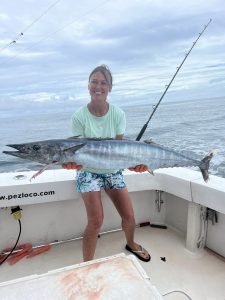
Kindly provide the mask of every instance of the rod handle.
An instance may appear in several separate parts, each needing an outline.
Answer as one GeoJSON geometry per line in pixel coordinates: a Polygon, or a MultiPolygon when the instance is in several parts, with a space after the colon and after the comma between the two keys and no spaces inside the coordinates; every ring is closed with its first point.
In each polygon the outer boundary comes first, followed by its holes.
{"type": "Polygon", "coordinates": [[[148,125],[148,123],[144,124],[144,125],[141,130],[136,139],[136,141],[139,141],[144,133],[148,125]]]}

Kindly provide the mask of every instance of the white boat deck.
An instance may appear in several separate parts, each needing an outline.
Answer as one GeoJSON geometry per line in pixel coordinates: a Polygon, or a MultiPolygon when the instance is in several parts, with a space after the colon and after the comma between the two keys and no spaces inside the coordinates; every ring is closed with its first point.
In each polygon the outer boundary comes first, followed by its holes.
{"type": "MultiPolygon", "coordinates": [[[[136,229],[136,241],[144,246],[151,254],[152,260],[147,263],[139,261],[141,265],[149,277],[151,282],[162,295],[173,290],[179,290],[188,294],[190,298],[181,293],[175,293],[167,295],[162,299],[170,299],[215,300],[225,300],[225,263],[224,259],[205,249],[195,254],[188,251],[185,247],[185,237],[169,229],[162,229],[147,227],[141,227],[136,229]],[[161,257],[165,257],[166,261],[162,261],[161,257]]],[[[11,266],[6,262],[0,267],[0,282],[3,282],[35,274],[42,274],[52,270],[76,264],[82,262],[82,239],[74,241],[60,244],[52,246],[51,250],[30,259],[24,258],[16,264],[11,266]]],[[[99,238],[95,258],[102,258],[121,253],[131,254],[124,249],[125,243],[124,233],[121,231],[104,234],[99,238]]]]}
{"type": "MultiPolygon", "coordinates": [[[[133,203],[137,225],[150,220],[152,224],[164,224],[168,226],[166,230],[146,226],[137,228],[135,241],[139,243],[149,251],[152,257],[151,261],[147,263],[139,261],[142,267],[150,279],[150,283],[155,286],[161,295],[174,291],[183,291],[183,294],[177,292],[164,296],[163,299],[174,300],[180,299],[203,300],[225,300],[225,261],[224,256],[225,242],[224,236],[225,224],[225,203],[224,199],[225,191],[225,179],[211,176],[209,184],[204,183],[199,172],[180,168],[156,171],[155,176],[151,176],[147,173],[137,175],[130,172],[125,174],[127,184],[133,203]],[[200,250],[197,247],[197,241],[201,232],[200,210],[207,207],[216,210],[218,214],[219,221],[215,226],[207,221],[207,230],[206,245],[224,257],[218,255],[206,249],[200,250]],[[160,213],[156,206],[157,190],[162,191],[163,204],[160,213]],[[164,262],[161,258],[165,258],[164,262]]],[[[74,174],[63,170],[49,170],[32,183],[29,181],[30,173],[19,174],[19,180],[14,180],[15,174],[3,174],[0,178],[0,207],[2,208],[0,222],[0,229],[1,237],[0,242],[1,250],[13,245],[18,231],[16,224],[12,219],[10,206],[20,205],[22,209],[22,231],[19,244],[30,243],[38,245],[52,241],[78,237],[82,234],[86,221],[86,215],[80,195],[75,192],[74,185],[74,174]],[[26,176],[21,179],[21,175],[26,176]]],[[[81,239],[54,245],[49,252],[44,253],[30,259],[25,258],[11,266],[6,262],[0,266],[0,300],[14,300],[14,297],[2,297],[1,292],[1,283],[12,280],[17,280],[32,275],[40,275],[58,269],[75,265],[82,262],[82,243],[81,239]]],[[[104,258],[123,253],[131,255],[125,249],[125,238],[122,230],[101,235],[98,242],[95,259],[104,258]]],[[[105,222],[102,227],[103,231],[119,228],[121,220],[103,192],[103,203],[105,214],[105,222]]],[[[58,300],[41,294],[41,298],[34,299],[58,300]]],[[[89,298],[80,299],[100,300],[100,298],[89,298]]],[[[125,298],[106,298],[105,299],[113,299],[120,300],[125,298]]],[[[69,300],[77,300],[76,298],[70,296],[69,300]]],[[[25,299],[21,295],[16,300],[25,299]]],[[[142,289],[138,286],[141,294],[142,289]]]]}

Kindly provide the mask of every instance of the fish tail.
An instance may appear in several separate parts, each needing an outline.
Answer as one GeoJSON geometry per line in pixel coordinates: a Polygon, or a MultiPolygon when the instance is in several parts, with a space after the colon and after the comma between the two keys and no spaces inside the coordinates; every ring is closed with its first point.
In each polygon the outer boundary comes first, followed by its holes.
{"type": "Polygon", "coordinates": [[[215,153],[215,151],[210,151],[207,156],[204,157],[201,161],[199,165],[199,167],[201,171],[204,181],[207,182],[209,178],[208,170],[209,168],[209,164],[211,160],[215,153]]]}

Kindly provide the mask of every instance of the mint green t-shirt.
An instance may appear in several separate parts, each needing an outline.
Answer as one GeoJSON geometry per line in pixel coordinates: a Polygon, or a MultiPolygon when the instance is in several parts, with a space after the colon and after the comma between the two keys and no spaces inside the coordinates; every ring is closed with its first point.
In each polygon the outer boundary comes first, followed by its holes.
{"type": "MultiPolygon", "coordinates": [[[[126,125],[126,119],[124,111],[118,107],[111,104],[109,104],[109,109],[107,113],[103,116],[99,117],[95,116],[88,111],[87,105],[81,108],[73,114],[72,119],[72,131],[74,136],[78,136],[86,138],[90,137],[101,138],[114,138],[118,135],[121,135],[125,133],[126,125]]],[[[113,170],[99,170],[86,168],[83,170],[96,173],[109,173],[113,170]]]]}

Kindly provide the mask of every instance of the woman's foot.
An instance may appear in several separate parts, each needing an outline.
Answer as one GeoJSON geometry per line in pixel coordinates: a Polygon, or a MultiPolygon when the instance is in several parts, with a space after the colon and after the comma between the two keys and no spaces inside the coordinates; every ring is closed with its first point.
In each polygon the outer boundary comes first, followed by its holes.
{"type": "Polygon", "coordinates": [[[135,243],[135,244],[131,245],[133,246],[131,247],[127,244],[124,248],[133,254],[141,260],[145,262],[146,262],[150,261],[151,257],[149,253],[148,254],[147,250],[142,247],[142,246],[135,243]]]}

